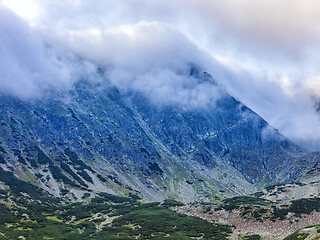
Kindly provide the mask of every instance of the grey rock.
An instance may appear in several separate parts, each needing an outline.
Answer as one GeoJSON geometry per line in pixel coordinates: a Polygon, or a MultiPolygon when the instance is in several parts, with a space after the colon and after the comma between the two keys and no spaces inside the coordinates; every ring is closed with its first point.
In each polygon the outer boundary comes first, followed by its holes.
{"type": "MultiPolygon", "coordinates": [[[[115,194],[137,194],[148,200],[160,200],[170,197],[185,202],[200,201],[218,201],[223,198],[243,194],[251,193],[264,186],[297,180],[318,161],[318,155],[312,154],[306,155],[305,151],[287,139],[254,112],[221,89],[220,99],[210,107],[198,109],[193,108],[187,109],[180,106],[157,106],[140,93],[120,93],[115,87],[103,86],[81,80],[75,85],[73,90],[66,93],[51,93],[47,96],[38,100],[26,101],[4,95],[0,96],[0,166],[4,169],[13,170],[18,177],[31,181],[57,196],[63,196],[73,200],[80,200],[84,192],[93,192],[103,191],[115,194]]],[[[219,87],[210,74],[202,71],[195,67],[191,67],[190,74],[201,82],[219,87]]]]}

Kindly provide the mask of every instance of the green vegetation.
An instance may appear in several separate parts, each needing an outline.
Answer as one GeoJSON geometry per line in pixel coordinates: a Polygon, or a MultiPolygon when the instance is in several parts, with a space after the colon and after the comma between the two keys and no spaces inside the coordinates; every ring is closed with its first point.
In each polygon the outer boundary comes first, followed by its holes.
{"type": "Polygon", "coordinates": [[[286,217],[289,212],[293,213],[296,217],[301,217],[301,214],[309,214],[313,212],[311,211],[320,211],[320,198],[306,198],[304,199],[300,199],[291,201],[291,205],[284,205],[284,208],[278,208],[274,207],[274,212],[273,210],[274,218],[272,219],[278,219],[282,220],[286,217]]]}
{"type": "MultiPolygon", "coordinates": [[[[250,219],[255,219],[261,221],[268,219],[273,221],[280,220],[285,220],[287,216],[291,211],[296,217],[301,217],[301,214],[309,214],[313,211],[320,211],[320,198],[307,198],[305,199],[293,200],[290,205],[282,205],[280,206],[272,205],[271,208],[266,208],[262,206],[257,206],[253,207],[249,206],[243,207],[243,206],[238,208],[240,211],[240,215],[245,218],[250,219]]],[[[226,208],[228,211],[228,207],[231,208],[228,205],[226,208]]]]}
{"type": "Polygon", "coordinates": [[[4,158],[3,159],[2,155],[0,155],[0,162],[1,164],[5,164],[6,162],[4,158]]]}
{"type": "Polygon", "coordinates": [[[244,204],[249,205],[269,205],[271,202],[265,199],[256,197],[242,196],[238,196],[240,197],[236,197],[227,199],[226,198],[223,202],[227,204],[231,204],[239,206],[244,204]]]}
{"type": "Polygon", "coordinates": [[[36,149],[33,147],[27,147],[23,149],[24,155],[25,155],[27,160],[30,164],[31,166],[35,168],[39,167],[39,166],[35,160],[34,156],[34,152],[36,152],[36,149]]]}
{"type": "Polygon", "coordinates": [[[292,212],[295,217],[301,217],[303,213],[307,215],[315,211],[320,211],[320,198],[317,197],[300,199],[291,201],[290,204],[278,205],[270,201],[261,198],[255,197],[250,197],[242,196],[238,197],[222,200],[224,201],[214,209],[215,211],[224,210],[231,211],[235,209],[239,210],[240,216],[246,219],[253,219],[262,222],[267,219],[273,221],[279,220],[283,220],[287,219],[287,215],[292,212]]]}
{"type": "Polygon", "coordinates": [[[298,233],[301,231],[299,230],[294,233],[290,235],[283,239],[284,240],[301,240],[305,239],[310,235],[307,233],[298,233]]]}
{"type": "Polygon", "coordinates": [[[0,148],[0,152],[4,153],[5,155],[7,153],[3,147],[1,145],[0,148]]]}
{"type": "Polygon", "coordinates": [[[137,239],[189,239],[197,237],[204,237],[201,239],[225,239],[231,231],[230,227],[223,225],[214,225],[203,220],[194,217],[190,217],[159,207],[153,207],[145,209],[140,209],[129,213],[113,221],[112,227],[105,227],[103,231],[98,236],[102,239],[133,239],[136,237],[140,237],[137,239]]]}
{"type": "MultiPolygon", "coordinates": [[[[267,219],[272,221],[281,220],[285,220],[288,214],[292,212],[295,217],[300,217],[304,214],[309,215],[314,211],[320,211],[320,197],[309,198],[305,198],[291,201],[289,205],[278,205],[267,200],[257,197],[252,197],[243,196],[237,197],[223,200],[223,202],[216,207],[215,211],[221,210],[223,209],[229,211],[236,209],[240,211],[240,216],[247,219],[254,219],[259,221],[263,221],[267,219]]],[[[275,189],[275,185],[268,188],[271,189],[275,189]]],[[[254,196],[259,196],[260,194],[254,196]]]]}
{"type": "MultiPolygon", "coordinates": [[[[35,186],[17,179],[12,173],[4,171],[0,169],[0,180],[8,186],[9,190],[0,190],[0,239],[19,239],[20,235],[27,239],[37,240],[40,239],[84,239],[172,239],[192,239],[196,237],[201,237],[201,239],[226,239],[231,232],[231,227],[225,225],[213,224],[201,219],[178,213],[169,209],[172,206],[181,206],[182,204],[173,200],[167,200],[162,203],[157,202],[149,203],[144,203],[140,202],[140,198],[134,195],[131,197],[120,197],[105,193],[99,193],[97,197],[83,203],[65,203],[61,200],[53,197],[35,186]]],[[[88,197],[87,193],[84,197],[88,197]]]]}
{"type": "Polygon", "coordinates": [[[10,211],[10,209],[3,204],[0,204],[0,210],[1,216],[0,221],[0,225],[4,225],[6,223],[11,223],[17,221],[18,219],[14,214],[14,213],[10,211]]]}
{"type": "MultiPolygon", "coordinates": [[[[74,187],[80,187],[80,186],[63,174],[60,168],[59,167],[52,164],[50,164],[49,167],[50,171],[52,174],[53,178],[57,180],[57,181],[61,181],[64,182],[64,183],[74,187]]],[[[87,185],[84,186],[88,187],[87,185]]]]}
{"type": "Polygon", "coordinates": [[[82,197],[82,199],[84,199],[90,197],[90,193],[85,193],[82,197]]]}
{"type": "Polygon", "coordinates": [[[221,203],[217,209],[215,210],[224,209],[228,211],[232,211],[234,209],[239,209],[246,205],[250,206],[255,205],[264,205],[262,206],[270,205],[271,203],[271,202],[265,199],[260,198],[256,197],[240,196],[241,197],[236,197],[223,200],[222,205],[221,203]]]}
{"type": "Polygon", "coordinates": [[[78,165],[80,166],[79,170],[87,169],[91,171],[92,172],[94,172],[92,168],[84,163],[83,161],[79,159],[78,155],[72,151],[68,148],[67,147],[64,151],[64,152],[69,158],[73,164],[78,165]]]}
{"type": "Polygon", "coordinates": [[[183,206],[184,204],[180,202],[176,201],[172,199],[166,199],[162,204],[162,206],[170,207],[183,206]]]}
{"type": "Polygon", "coordinates": [[[85,187],[89,187],[88,186],[78,175],[74,173],[70,167],[68,166],[69,165],[63,162],[61,162],[60,165],[61,169],[62,169],[69,174],[80,184],[85,187]]]}
{"type": "Polygon", "coordinates": [[[86,171],[82,170],[77,172],[79,173],[78,174],[82,177],[87,181],[91,183],[93,183],[93,181],[91,177],[90,177],[86,171]]]}
{"type": "Polygon", "coordinates": [[[26,165],[27,164],[25,160],[21,155],[20,150],[14,149],[13,151],[16,157],[17,156],[18,157],[18,161],[21,163],[26,165]]]}
{"type": "Polygon", "coordinates": [[[20,180],[14,176],[12,172],[4,171],[4,170],[0,168],[0,181],[3,182],[10,187],[10,192],[16,196],[25,196],[20,193],[24,193],[27,194],[30,198],[38,200],[42,202],[43,204],[49,202],[47,201],[53,202],[51,201],[58,202],[58,200],[53,198],[50,196],[44,193],[44,191],[33,185],[31,183],[20,180]]]}
{"type": "Polygon", "coordinates": [[[163,173],[163,171],[159,166],[157,163],[148,162],[149,168],[151,170],[157,172],[161,174],[163,173]]]}
{"type": "Polygon", "coordinates": [[[38,147],[36,147],[38,154],[38,163],[43,165],[44,164],[52,163],[51,159],[38,147]]]}
{"type": "Polygon", "coordinates": [[[101,175],[99,174],[97,174],[97,176],[101,181],[106,183],[108,180],[101,175]]]}
{"type": "Polygon", "coordinates": [[[320,209],[320,198],[308,198],[304,199],[301,199],[292,201],[292,203],[290,207],[289,206],[289,211],[294,213],[297,216],[301,216],[301,214],[309,214],[313,211],[319,211],[320,209]]]}
{"type": "Polygon", "coordinates": [[[167,239],[191,239],[191,237],[199,237],[203,236],[203,239],[225,239],[231,231],[230,227],[223,225],[217,225],[209,223],[207,221],[177,213],[158,203],[150,203],[146,204],[140,203],[133,199],[129,198],[118,197],[102,193],[100,197],[94,198],[89,204],[79,203],[75,203],[66,205],[53,206],[46,208],[36,203],[30,204],[25,201],[19,202],[20,207],[13,207],[9,208],[4,205],[0,205],[0,217],[3,221],[0,224],[0,232],[5,235],[3,239],[16,239],[20,236],[24,236],[27,239],[43,239],[43,237],[57,239],[136,239],[162,239],[165,235],[167,239]],[[103,227],[101,231],[97,231],[99,224],[105,221],[106,217],[115,217],[111,225],[107,224],[103,227]]]}
{"type": "MultiPolygon", "coordinates": [[[[318,234],[320,233],[320,224],[316,225],[307,226],[298,230],[285,238],[282,240],[295,240],[306,239],[310,234],[307,232],[310,231],[312,233],[315,229],[318,234]]],[[[320,235],[316,236],[313,236],[312,240],[316,240],[320,239],[320,235]]],[[[310,236],[309,238],[311,239],[310,236]]]]}
{"type": "Polygon", "coordinates": [[[242,238],[240,239],[247,240],[258,240],[263,239],[259,236],[261,235],[255,234],[253,235],[249,235],[245,236],[242,238]]]}

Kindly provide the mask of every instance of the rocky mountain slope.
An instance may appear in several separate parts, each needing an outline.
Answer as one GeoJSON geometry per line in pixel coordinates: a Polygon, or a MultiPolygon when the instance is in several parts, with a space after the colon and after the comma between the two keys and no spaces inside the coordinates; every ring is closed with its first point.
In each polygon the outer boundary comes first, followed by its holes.
{"type": "Polygon", "coordinates": [[[202,218],[210,222],[234,226],[233,231],[228,239],[266,239],[264,240],[279,239],[291,240],[298,239],[320,239],[320,194],[319,190],[320,178],[320,174],[312,171],[312,178],[309,173],[300,178],[299,182],[286,184],[280,184],[267,187],[261,191],[248,196],[242,196],[224,200],[218,204],[214,205],[208,203],[192,204],[174,207],[177,212],[202,218]]]}
{"type": "Polygon", "coordinates": [[[174,207],[177,212],[204,219],[212,223],[221,224],[225,224],[233,227],[233,231],[228,238],[233,240],[244,239],[262,239],[266,240],[279,239],[318,239],[320,235],[319,221],[320,217],[320,198],[313,198],[299,199],[285,203],[281,202],[274,202],[268,201],[262,198],[250,197],[236,197],[238,198],[227,199],[217,205],[206,205],[198,204],[174,207]],[[299,231],[301,229],[309,229],[309,232],[299,231]],[[298,234],[299,232],[304,234],[298,234]]]}
{"type": "MultiPolygon", "coordinates": [[[[98,192],[106,192],[114,194],[137,194],[147,200],[158,200],[172,198],[185,202],[200,201],[218,201],[226,197],[251,193],[264,186],[279,183],[295,181],[309,171],[319,158],[316,153],[306,154],[304,150],[288,140],[254,112],[221,89],[221,96],[217,102],[206,108],[186,108],[176,105],[157,105],[140,93],[120,93],[117,88],[107,84],[95,83],[79,80],[70,92],[53,92],[42,98],[25,101],[5,95],[0,96],[0,165],[3,170],[12,172],[21,179],[26,180],[48,191],[56,196],[64,196],[72,200],[81,200],[85,193],[93,196],[98,192]]],[[[208,73],[192,68],[188,77],[192,76],[201,84],[210,84],[219,87],[208,73]]]]}

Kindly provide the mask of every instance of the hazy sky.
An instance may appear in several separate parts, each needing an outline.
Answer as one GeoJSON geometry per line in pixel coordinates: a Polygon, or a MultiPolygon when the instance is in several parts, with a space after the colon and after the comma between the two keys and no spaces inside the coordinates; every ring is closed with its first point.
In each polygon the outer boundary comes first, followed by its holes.
{"type": "Polygon", "coordinates": [[[116,0],[0,0],[0,51],[1,91],[26,98],[38,95],[43,91],[54,88],[66,89],[81,76],[85,75],[94,79],[95,64],[110,69],[107,76],[111,82],[124,90],[141,91],[155,101],[167,101],[166,103],[189,105],[202,107],[215,100],[219,94],[214,87],[196,83],[193,78],[185,79],[179,73],[184,72],[188,63],[193,62],[203,67],[214,76],[217,82],[226,87],[227,91],[259,114],[286,136],[306,147],[320,150],[320,127],[319,114],[315,112],[314,104],[320,93],[320,2],[315,0],[216,0],[170,0],[116,0]]]}

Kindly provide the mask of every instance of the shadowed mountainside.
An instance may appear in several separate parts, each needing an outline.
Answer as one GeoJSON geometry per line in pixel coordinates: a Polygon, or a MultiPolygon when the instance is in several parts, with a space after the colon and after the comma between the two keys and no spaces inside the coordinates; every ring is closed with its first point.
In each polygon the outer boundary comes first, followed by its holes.
{"type": "Polygon", "coordinates": [[[218,87],[221,96],[216,102],[205,108],[186,108],[176,105],[157,105],[139,93],[122,94],[116,88],[82,80],[77,83],[71,91],[63,93],[51,93],[40,99],[25,101],[9,96],[0,96],[0,166],[5,170],[14,172],[19,178],[29,181],[58,196],[66,196],[72,200],[80,200],[84,193],[93,195],[100,191],[115,194],[122,193],[126,194],[133,193],[149,200],[172,198],[186,202],[197,201],[218,201],[226,197],[251,193],[263,186],[279,183],[295,181],[312,167],[318,159],[318,154],[306,154],[304,150],[288,140],[258,115],[228,94],[214,82],[210,74],[191,67],[190,75],[200,83],[218,87]]]}

